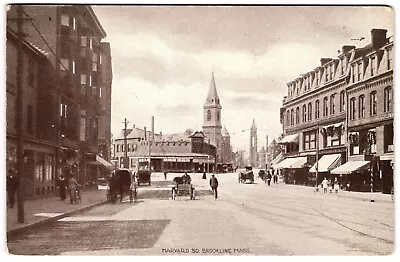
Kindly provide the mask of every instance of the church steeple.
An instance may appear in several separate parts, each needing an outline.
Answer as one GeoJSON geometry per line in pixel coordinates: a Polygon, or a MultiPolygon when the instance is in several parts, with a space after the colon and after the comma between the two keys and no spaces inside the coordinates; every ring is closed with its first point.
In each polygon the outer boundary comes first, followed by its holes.
{"type": "Polygon", "coordinates": [[[208,94],[205,102],[204,105],[205,106],[219,105],[220,107],[220,100],[217,91],[214,77],[214,73],[212,71],[212,75],[210,83],[209,88],[208,94]]]}
{"type": "Polygon", "coordinates": [[[251,129],[256,129],[257,128],[255,123],[255,119],[253,117],[253,121],[252,124],[251,129]]]}

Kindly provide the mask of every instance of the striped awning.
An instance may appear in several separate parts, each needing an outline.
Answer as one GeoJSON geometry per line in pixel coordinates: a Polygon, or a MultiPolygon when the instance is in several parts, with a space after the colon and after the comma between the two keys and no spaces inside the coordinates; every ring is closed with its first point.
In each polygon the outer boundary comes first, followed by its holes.
{"type": "MultiPolygon", "coordinates": [[[[329,154],[327,155],[323,155],[318,161],[318,172],[329,172],[333,169],[337,167],[341,164],[341,154],[329,154]]],[[[315,173],[316,171],[317,162],[309,169],[309,172],[315,173]]]]}
{"type": "Polygon", "coordinates": [[[370,161],[350,161],[346,163],[332,170],[331,169],[331,174],[351,174],[355,172],[363,169],[368,167],[370,163],[370,161]]]}
{"type": "Polygon", "coordinates": [[[278,144],[297,143],[298,143],[299,139],[299,135],[297,134],[293,134],[291,135],[287,135],[278,142],[278,144]]]}

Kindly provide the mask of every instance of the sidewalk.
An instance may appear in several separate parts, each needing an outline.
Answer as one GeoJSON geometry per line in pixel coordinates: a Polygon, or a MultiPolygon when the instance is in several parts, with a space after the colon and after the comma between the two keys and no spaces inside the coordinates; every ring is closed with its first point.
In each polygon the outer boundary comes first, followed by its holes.
{"type": "Polygon", "coordinates": [[[106,199],[106,190],[102,189],[97,190],[93,189],[91,190],[82,191],[82,202],[78,204],[69,204],[69,198],[62,202],[59,197],[54,196],[54,197],[26,200],[24,202],[24,219],[25,223],[18,223],[17,216],[17,204],[12,208],[7,207],[7,234],[16,233],[42,223],[50,222],[75,213],[79,212],[97,205],[105,203],[106,199]]]}
{"type": "MultiPolygon", "coordinates": [[[[338,194],[333,191],[331,194],[328,190],[328,194],[339,197],[355,199],[358,199],[363,201],[374,202],[393,202],[393,201],[390,194],[383,194],[380,192],[363,192],[345,191],[339,190],[338,194]]],[[[293,189],[304,190],[309,190],[310,192],[314,192],[316,187],[312,187],[300,185],[296,185],[280,183],[282,185],[293,188],[293,189]]],[[[319,188],[319,194],[324,194],[322,188],[319,188]]]]}

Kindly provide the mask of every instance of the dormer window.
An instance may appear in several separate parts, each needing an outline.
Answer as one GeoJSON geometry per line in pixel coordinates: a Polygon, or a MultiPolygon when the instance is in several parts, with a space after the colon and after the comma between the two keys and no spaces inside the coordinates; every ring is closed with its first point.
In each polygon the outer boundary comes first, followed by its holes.
{"type": "Polygon", "coordinates": [[[351,71],[352,73],[352,83],[355,83],[356,79],[356,65],[352,65],[351,71]]]}
{"type": "Polygon", "coordinates": [[[328,67],[325,67],[325,82],[328,82],[329,80],[329,75],[328,68],[330,67],[326,66],[328,67]]]}
{"type": "Polygon", "coordinates": [[[362,62],[359,62],[357,65],[357,72],[358,74],[357,81],[361,81],[362,75],[362,62]]]}
{"type": "Polygon", "coordinates": [[[370,70],[371,76],[374,76],[376,73],[376,57],[371,57],[370,60],[371,65],[370,66],[370,70]]]}
{"type": "Polygon", "coordinates": [[[316,80],[316,85],[318,88],[319,84],[319,72],[318,70],[315,74],[316,80]]]}
{"type": "Polygon", "coordinates": [[[393,51],[392,47],[391,49],[388,49],[387,52],[387,69],[389,70],[393,68],[393,61],[392,63],[393,54],[392,49],[393,51]]]}
{"type": "Polygon", "coordinates": [[[333,80],[333,64],[330,64],[329,67],[330,80],[333,80]]]}
{"type": "Polygon", "coordinates": [[[341,73],[341,75],[344,75],[345,71],[344,57],[343,57],[341,58],[340,59],[341,73]]]}

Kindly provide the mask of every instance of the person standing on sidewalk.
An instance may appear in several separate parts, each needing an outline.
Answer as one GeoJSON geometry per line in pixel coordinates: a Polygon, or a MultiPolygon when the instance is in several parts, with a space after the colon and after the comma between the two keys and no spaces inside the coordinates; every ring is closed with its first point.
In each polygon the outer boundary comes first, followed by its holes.
{"type": "Polygon", "coordinates": [[[59,181],[59,192],[61,200],[64,201],[66,198],[66,181],[63,175],[61,175],[59,181]]]}
{"type": "Polygon", "coordinates": [[[7,175],[6,184],[6,188],[8,199],[8,203],[10,208],[13,208],[15,201],[15,193],[19,185],[17,177],[14,174],[13,170],[11,169],[10,168],[7,175]]]}
{"type": "Polygon", "coordinates": [[[269,170],[268,169],[267,175],[267,179],[268,185],[269,187],[271,182],[272,176],[269,170]]]}
{"type": "Polygon", "coordinates": [[[335,193],[338,193],[339,189],[339,183],[337,178],[335,178],[334,183],[334,187],[335,193]]]}
{"type": "Polygon", "coordinates": [[[76,202],[76,190],[79,185],[75,178],[74,177],[74,176],[71,172],[70,178],[68,180],[68,188],[70,196],[70,204],[74,204],[72,203],[76,202]]]}
{"type": "Polygon", "coordinates": [[[212,190],[214,194],[214,198],[217,199],[218,195],[217,191],[218,185],[218,181],[214,174],[213,174],[211,178],[210,179],[210,185],[212,190]]]}
{"type": "Polygon", "coordinates": [[[324,193],[327,193],[328,185],[328,181],[325,176],[324,179],[321,184],[322,184],[322,186],[324,193]]]}

